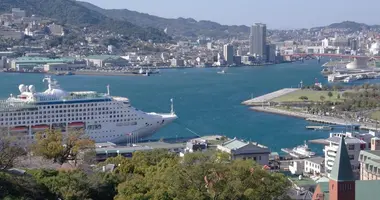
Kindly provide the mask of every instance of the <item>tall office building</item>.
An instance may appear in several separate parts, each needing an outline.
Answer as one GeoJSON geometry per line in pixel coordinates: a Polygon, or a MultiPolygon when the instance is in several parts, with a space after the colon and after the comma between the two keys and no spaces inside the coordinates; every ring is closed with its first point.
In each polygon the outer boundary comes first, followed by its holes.
{"type": "Polygon", "coordinates": [[[234,53],[233,46],[230,44],[226,44],[225,46],[224,44],[223,53],[224,59],[225,59],[228,65],[232,65],[234,63],[233,59],[234,53]]]}
{"type": "Polygon", "coordinates": [[[266,54],[265,56],[266,48],[266,39],[267,35],[266,26],[265,24],[257,23],[256,24],[251,26],[250,34],[249,38],[250,46],[250,53],[251,55],[255,55],[260,57],[264,60],[266,60],[266,54]]]}

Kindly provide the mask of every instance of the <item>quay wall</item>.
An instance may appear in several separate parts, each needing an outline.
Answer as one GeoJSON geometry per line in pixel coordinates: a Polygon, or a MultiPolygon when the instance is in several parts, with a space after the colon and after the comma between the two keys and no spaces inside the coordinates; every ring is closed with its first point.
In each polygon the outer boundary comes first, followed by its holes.
{"type": "Polygon", "coordinates": [[[300,118],[302,118],[309,121],[320,123],[330,124],[345,125],[353,124],[360,125],[360,129],[376,131],[376,126],[372,124],[360,122],[349,121],[342,119],[333,117],[325,116],[312,115],[312,114],[296,112],[292,111],[288,111],[272,107],[251,107],[250,109],[254,110],[255,111],[264,112],[282,115],[300,118]]]}

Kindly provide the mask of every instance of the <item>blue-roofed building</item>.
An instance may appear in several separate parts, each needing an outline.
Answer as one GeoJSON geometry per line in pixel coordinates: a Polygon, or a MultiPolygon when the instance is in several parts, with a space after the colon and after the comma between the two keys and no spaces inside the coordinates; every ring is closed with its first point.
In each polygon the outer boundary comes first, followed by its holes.
{"type": "Polygon", "coordinates": [[[224,152],[229,153],[232,160],[237,159],[241,159],[245,160],[247,159],[251,159],[257,162],[258,164],[263,165],[268,165],[269,161],[270,150],[268,147],[261,145],[257,143],[247,142],[242,141],[235,138],[217,146],[217,150],[224,152]]]}

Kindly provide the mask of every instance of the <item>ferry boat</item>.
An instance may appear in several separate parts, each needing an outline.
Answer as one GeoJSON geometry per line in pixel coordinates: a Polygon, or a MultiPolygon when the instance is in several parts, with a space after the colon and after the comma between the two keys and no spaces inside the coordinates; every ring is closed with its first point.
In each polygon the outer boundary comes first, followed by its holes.
{"type": "Polygon", "coordinates": [[[315,156],[315,152],[312,152],[311,150],[306,143],[306,140],[304,145],[302,145],[298,146],[292,149],[280,149],[284,152],[287,153],[291,156],[297,158],[309,158],[315,156]]]}
{"type": "Polygon", "coordinates": [[[56,129],[65,133],[73,129],[79,130],[83,129],[88,137],[96,142],[129,143],[127,142],[135,141],[152,136],[159,129],[177,119],[177,115],[174,113],[173,100],[171,100],[171,112],[164,114],[143,112],[133,107],[128,98],[111,96],[108,85],[106,94],[90,91],[67,92],[60,88],[57,81],[48,76],[42,80],[48,84],[48,89],[43,92],[36,92],[34,85],[27,86],[22,83],[19,87],[20,94],[16,96],[11,95],[8,99],[0,101],[0,126],[3,130],[7,130],[10,135],[15,135],[20,142],[33,142],[35,133],[50,129],[56,129]]]}

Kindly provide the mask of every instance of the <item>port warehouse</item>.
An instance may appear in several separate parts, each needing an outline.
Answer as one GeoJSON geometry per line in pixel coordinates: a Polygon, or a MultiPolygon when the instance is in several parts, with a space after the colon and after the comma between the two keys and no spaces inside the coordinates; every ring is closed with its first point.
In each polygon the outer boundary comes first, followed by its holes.
{"type": "Polygon", "coordinates": [[[32,70],[36,67],[44,67],[44,70],[59,71],[59,70],[63,71],[74,70],[78,68],[83,68],[87,66],[101,67],[110,66],[126,66],[129,62],[125,59],[121,58],[120,56],[100,55],[93,55],[80,60],[75,58],[69,57],[58,58],[38,57],[34,57],[26,56],[17,58],[10,61],[10,68],[17,70],[32,70]]]}

